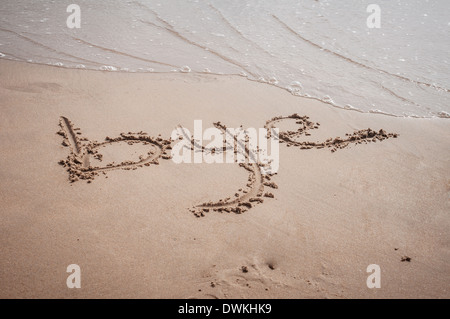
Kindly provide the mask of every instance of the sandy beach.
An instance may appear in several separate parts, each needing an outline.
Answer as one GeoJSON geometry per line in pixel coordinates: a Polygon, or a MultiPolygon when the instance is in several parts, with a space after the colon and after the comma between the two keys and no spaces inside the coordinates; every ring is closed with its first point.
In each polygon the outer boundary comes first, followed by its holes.
{"type": "MultiPolygon", "coordinates": [[[[1,60],[0,65],[0,228],[0,298],[449,298],[450,160],[450,127],[447,119],[405,118],[343,110],[312,99],[297,97],[282,89],[236,76],[196,74],[144,74],[79,70],[1,60]],[[59,132],[61,116],[67,118],[85,142],[120,137],[120,133],[143,132],[156,139],[167,141],[178,124],[193,130],[194,120],[202,119],[204,127],[218,121],[230,127],[263,127],[271,118],[296,114],[320,125],[297,140],[314,142],[346,136],[360,130],[383,131],[397,136],[363,143],[350,143],[342,148],[303,148],[281,142],[279,170],[263,187],[263,193],[273,193],[244,212],[205,210],[199,218],[192,210],[196,205],[233,196],[248,183],[249,172],[236,164],[176,164],[168,157],[143,165],[99,170],[95,178],[71,182],[66,161],[70,151],[59,132]],[[81,289],[68,289],[66,267],[76,263],[81,269],[81,289]],[[366,284],[369,264],[378,264],[381,270],[381,288],[369,289],[366,284]]],[[[132,143],[105,143],[102,163],[138,160],[132,143]]],[[[140,143],[138,151],[149,147],[149,143],[140,143]]]]}

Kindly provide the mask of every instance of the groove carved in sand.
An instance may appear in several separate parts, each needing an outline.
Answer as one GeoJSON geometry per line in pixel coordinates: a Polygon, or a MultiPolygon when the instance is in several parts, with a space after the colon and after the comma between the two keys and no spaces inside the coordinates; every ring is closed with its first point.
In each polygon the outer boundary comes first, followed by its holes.
{"type": "MultiPolygon", "coordinates": [[[[227,130],[227,127],[219,122],[215,122],[214,126],[225,134],[230,135],[233,139],[235,145],[226,144],[218,153],[233,150],[235,154],[240,153],[245,156],[245,163],[239,163],[239,166],[245,169],[249,174],[247,183],[245,187],[238,190],[233,197],[229,197],[215,201],[210,201],[194,206],[190,210],[196,217],[203,217],[207,213],[212,211],[241,214],[251,208],[255,205],[264,202],[263,196],[273,198],[273,194],[269,193],[264,193],[264,186],[277,188],[276,184],[270,181],[272,174],[263,176],[260,169],[261,164],[258,160],[258,156],[251,151],[246,144],[239,140],[227,130]],[[236,147],[239,143],[240,148],[236,147]]],[[[182,130],[184,137],[190,140],[192,150],[204,152],[207,151],[211,152],[214,149],[208,149],[196,142],[192,136],[188,136],[184,130],[182,130]]]]}
{"type": "Polygon", "coordinates": [[[119,169],[129,170],[153,164],[159,165],[159,159],[170,159],[171,157],[167,152],[171,147],[171,140],[166,140],[159,137],[155,138],[143,132],[134,133],[130,132],[126,133],[121,133],[119,137],[114,138],[106,137],[104,142],[91,141],[81,136],[80,128],[75,128],[69,119],[65,117],[61,117],[59,122],[60,128],[58,134],[64,137],[62,145],[69,147],[71,151],[65,160],[58,161],[65,167],[69,173],[69,181],[75,182],[81,179],[86,180],[89,184],[101,171],[104,175],[108,170],[119,169]],[[130,145],[141,143],[149,147],[147,154],[140,156],[138,161],[124,161],[120,163],[109,163],[104,166],[92,166],[89,159],[93,158],[101,162],[103,157],[99,148],[119,142],[125,142],[130,145]]]}
{"type": "Polygon", "coordinates": [[[345,138],[338,137],[334,138],[330,138],[325,141],[321,142],[298,141],[297,138],[303,135],[310,136],[309,130],[319,129],[320,123],[315,123],[310,121],[308,116],[301,116],[295,113],[289,116],[279,116],[267,121],[264,127],[267,129],[275,128],[275,124],[287,120],[295,120],[297,125],[299,125],[298,129],[294,131],[287,131],[279,132],[280,143],[285,143],[287,147],[293,146],[302,149],[308,149],[317,148],[315,149],[330,148],[332,153],[338,149],[342,149],[352,144],[366,144],[371,142],[382,141],[389,138],[397,138],[399,134],[393,133],[388,133],[382,129],[375,131],[369,128],[368,129],[358,130],[350,134],[349,133],[345,134],[345,138]]]}

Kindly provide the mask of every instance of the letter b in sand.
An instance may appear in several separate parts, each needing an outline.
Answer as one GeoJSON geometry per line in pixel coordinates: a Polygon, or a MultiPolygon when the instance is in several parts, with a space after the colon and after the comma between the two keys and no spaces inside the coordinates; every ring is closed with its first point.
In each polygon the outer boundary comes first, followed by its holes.
{"type": "Polygon", "coordinates": [[[66,21],[67,27],[71,29],[76,28],[80,28],[81,26],[81,11],[79,5],[75,4],[72,4],[67,7],[66,12],[71,13],[69,12],[73,12],[68,17],[66,21]]]}
{"type": "Polygon", "coordinates": [[[381,26],[381,10],[379,5],[375,4],[369,4],[366,10],[368,13],[372,13],[367,19],[367,27],[372,29],[375,28],[380,28],[381,26]]]}
{"type": "Polygon", "coordinates": [[[67,267],[67,272],[70,273],[71,273],[68,277],[66,281],[67,287],[72,289],[73,288],[81,288],[81,272],[80,267],[76,264],[72,264],[67,267]]]}
{"type": "Polygon", "coordinates": [[[371,273],[368,277],[366,283],[368,288],[372,289],[373,288],[381,288],[381,273],[380,266],[376,264],[372,264],[367,267],[367,273],[371,273]]]}

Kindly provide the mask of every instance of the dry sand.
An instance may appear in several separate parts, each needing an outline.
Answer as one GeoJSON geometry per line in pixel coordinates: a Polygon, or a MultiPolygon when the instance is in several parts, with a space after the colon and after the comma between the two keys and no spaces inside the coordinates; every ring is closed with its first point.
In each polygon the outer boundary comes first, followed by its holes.
{"type": "Polygon", "coordinates": [[[448,119],[411,119],[341,110],[314,100],[295,97],[279,88],[247,80],[242,77],[189,74],[130,74],[66,69],[0,60],[0,208],[0,298],[432,298],[449,298],[450,162],[450,128],[448,119]],[[195,119],[202,119],[204,126],[218,122],[229,127],[260,127],[275,125],[287,134],[280,134],[280,170],[269,178],[259,175],[257,165],[219,164],[176,164],[170,160],[170,134],[179,124],[192,130],[195,119]],[[381,268],[381,288],[369,289],[366,285],[368,264],[378,264],[381,268]],[[81,268],[81,289],[67,289],[68,264],[78,264],[81,268]]]}

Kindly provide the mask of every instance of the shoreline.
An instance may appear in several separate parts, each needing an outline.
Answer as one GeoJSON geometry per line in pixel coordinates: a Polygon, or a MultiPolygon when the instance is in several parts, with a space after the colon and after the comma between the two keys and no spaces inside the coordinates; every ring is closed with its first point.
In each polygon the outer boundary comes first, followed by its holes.
{"type": "Polygon", "coordinates": [[[239,74],[229,74],[209,72],[185,72],[181,71],[181,68],[175,72],[139,71],[127,71],[119,69],[113,71],[109,70],[94,69],[70,67],[56,65],[36,62],[21,61],[10,59],[2,59],[5,61],[22,64],[22,63],[34,65],[51,67],[56,68],[61,68],[71,70],[89,71],[106,73],[141,74],[166,75],[168,76],[176,74],[183,75],[190,74],[200,76],[215,76],[236,78],[243,78],[249,81],[271,86],[282,90],[290,94],[295,97],[314,100],[341,110],[352,111],[367,114],[376,114],[400,118],[436,119],[434,118],[449,119],[450,115],[442,110],[442,115],[438,114],[434,116],[401,115],[391,113],[380,110],[367,111],[351,106],[344,106],[336,104],[333,102],[329,102],[318,97],[311,96],[308,94],[297,95],[290,92],[288,88],[279,86],[268,81],[261,81],[256,79],[252,79],[245,75],[239,74]]]}

